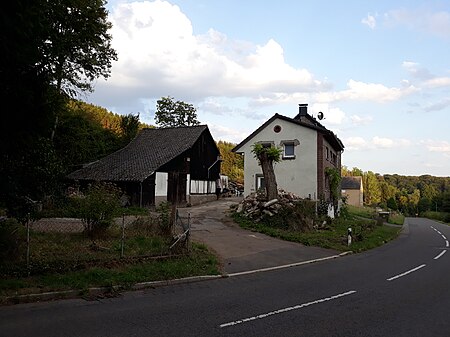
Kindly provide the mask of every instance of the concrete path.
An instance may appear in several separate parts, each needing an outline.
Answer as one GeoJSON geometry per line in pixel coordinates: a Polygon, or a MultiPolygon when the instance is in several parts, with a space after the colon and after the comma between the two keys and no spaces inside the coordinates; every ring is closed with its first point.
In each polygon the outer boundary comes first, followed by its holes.
{"type": "Polygon", "coordinates": [[[206,203],[201,205],[179,209],[180,216],[184,217],[191,213],[191,234],[194,241],[204,243],[218,254],[223,265],[223,271],[229,274],[285,265],[322,258],[339,254],[337,251],[315,247],[310,247],[297,243],[285,241],[262,234],[243,229],[233,222],[230,216],[230,206],[238,204],[242,197],[232,197],[206,203]]]}

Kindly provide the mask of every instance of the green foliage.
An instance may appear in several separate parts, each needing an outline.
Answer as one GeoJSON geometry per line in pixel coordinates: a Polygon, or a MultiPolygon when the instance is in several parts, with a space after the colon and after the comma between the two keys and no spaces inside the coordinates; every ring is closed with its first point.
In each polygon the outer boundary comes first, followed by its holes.
{"type": "Polygon", "coordinates": [[[129,143],[133,138],[135,138],[138,132],[140,124],[139,119],[139,114],[136,115],[128,114],[129,115],[121,116],[120,126],[122,133],[123,142],[125,145],[129,143]]]}
{"type": "Polygon", "coordinates": [[[84,224],[87,235],[92,239],[97,237],[106,231],[111,225],[114,217],[120,207],[120,200],[121,190],[111,183],[96,183],[90,185],[83,196],[74,197],[78,206],[77,212],[84,224]]]}
{"type": "Polygon", "coordinates": [[[14,261],[18,259],[19,255],[20,247],[23,246],[25,234],[24,232],[25,230],[24,226],[20,225],[15,219],[6,219],[4,220],[0,220],[0,262],[7,261],[14,261]]]}
{"type": "Polygon", "coordinates": [[[171,220],[171,205],[169,202],[165,201],[163,202],[162,202],[156,207],[156,211],[158,214],[159,227],[162,234],[166,236],[170,236],[172,230],[171,223],[170,218],[171,220]]]}
{"type": "Polygon", "coordinates": [[[338,200],[340,193],[341,175],[338,169],[331,167],[326,167],[325,169],[325,173],[328,179],[331,195],[333,200],[338,200]]]}
{"type": "Polygon", "coordinates": [[[231,143],[224,141],[219,141],[216,143],[219,149],[222,160],[221,165],[221,173],[228,176],[231,181],[237,182],[243,184],[244,180],[244,158],[240,155],[231,151],[235,146],[236,144],[231,143]]]}
{"type": "Polygon", "coordinates": [[[388,208],[395,211],[396,210],[398,210],[398,207],[396,199],[394,197],[390,197],[387,201],[388,202],[386,204],[388,208]]]}
{"type": "Polygon", "coordinates": [[[252,152],[254,156],[258,161],[261,165],[261,157],[264,153],[267,155],[267,159],[270,161],[275,162],[279,162],[281,161],[282,149],[274,146],[266,147],[262,145],[264,144],[259,143],[255,143],[252,147],[252,152]]]}
{"type": "Polygon", "coordinates": [[[196,110],[192,104],[186,103],[182,101],[174,101],[173,97],[167,96],[169,97],[163,97],[157,101],[157,105],[155,115],[155,121],[158,126],[163,128],[168,127],[193,126],[200,124],[197,118],[197,114],[196,110]]]}

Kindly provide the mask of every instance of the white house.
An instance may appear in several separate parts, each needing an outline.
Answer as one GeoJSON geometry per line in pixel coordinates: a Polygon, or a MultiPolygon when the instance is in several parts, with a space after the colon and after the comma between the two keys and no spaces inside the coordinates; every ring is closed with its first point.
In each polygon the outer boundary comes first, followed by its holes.
{"type": "Polygon", "coordinates": [[[307,104],[299,104],[299,114],[293,118],[276,114],[267,121],[235,147],[232,151],[244,155],[244,195],[246,196],[264,186],[262,170],[252,152],[252,147],[255,143],[259,143],[281,147],[283,151],[282,160],[274,166],[278,187],[304,198],[329,200],[330,194],[328,180],[325,173],[325,167],[333,167],[341,171],[341,154],[344,150],[344,146],[339,138],[331,131],[327,129],[317,120],[307,113],[307,104]]]}

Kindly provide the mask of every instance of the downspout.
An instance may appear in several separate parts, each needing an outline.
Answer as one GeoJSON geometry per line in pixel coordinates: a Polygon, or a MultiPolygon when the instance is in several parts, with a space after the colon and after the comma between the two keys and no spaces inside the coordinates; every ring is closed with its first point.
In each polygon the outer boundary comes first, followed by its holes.
{"type": "Polygon", "coordinates": [[[208,168],[207,173],[208,181],[210,177],[210,171],[217,163],[218,162],[222,161],[221,156],[218,156],[215,162],[208,168]]]}

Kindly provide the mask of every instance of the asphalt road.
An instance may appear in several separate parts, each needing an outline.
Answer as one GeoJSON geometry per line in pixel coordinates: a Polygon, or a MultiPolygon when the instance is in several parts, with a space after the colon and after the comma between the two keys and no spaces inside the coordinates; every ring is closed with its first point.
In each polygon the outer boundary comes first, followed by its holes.
{"type": "Polygon", "coordinates": [[[317,263],[267,272],[262,272],[209,281],[177,285],[127,293],[117,298],[94,301],[74,300],[18,305],[0,308],[0,336],[177,336],[422,336],[450,336],[450,254],[449,249],[450,227],[426,219],[408,218],[405,230],[398,239],[371,251],[317,263]]]}

